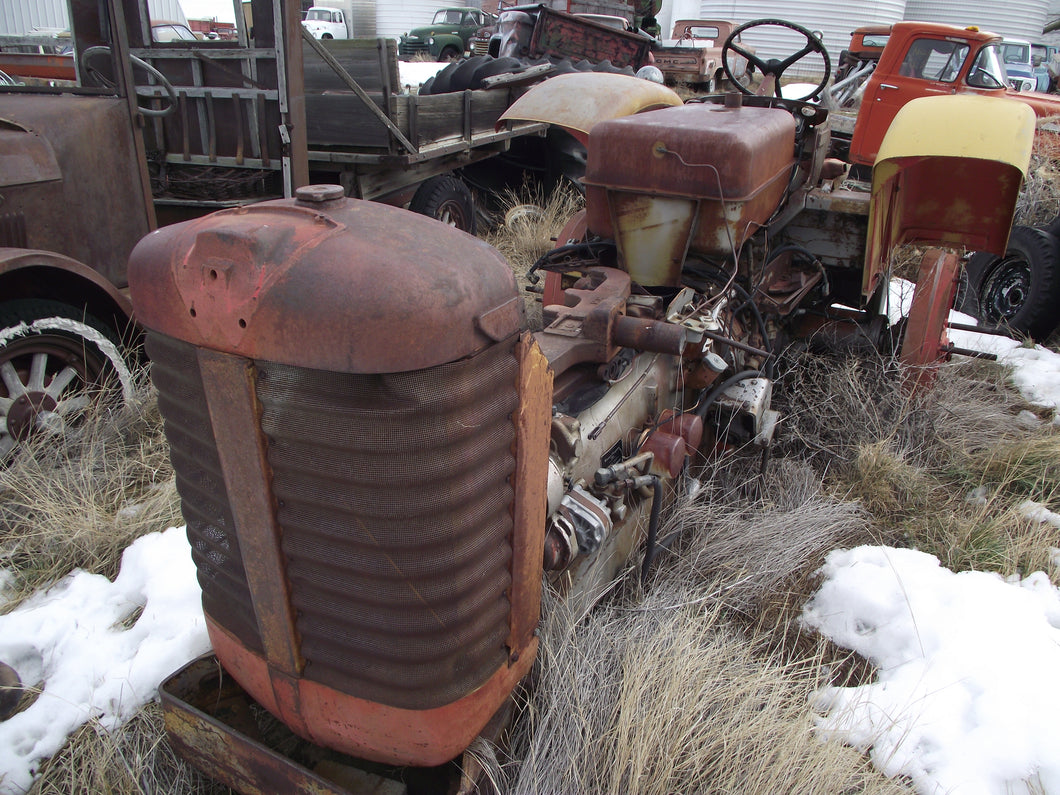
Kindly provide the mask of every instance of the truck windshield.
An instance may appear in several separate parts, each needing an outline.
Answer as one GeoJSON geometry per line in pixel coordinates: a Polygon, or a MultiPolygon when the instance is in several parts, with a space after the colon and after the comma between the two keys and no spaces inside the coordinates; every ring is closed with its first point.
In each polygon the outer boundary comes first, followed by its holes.
{"type": "Polygon", "coordinates": [[[440,24],[461,25],[463,14],[461,11],[452,9],[444,9],[437,12],[433,20],[433,24],[440,24]]]}
{"type": "Polygon", "coordinates": [[[1005,42],[1000,45],[1004,63],[1009,64],[1030,64],[1031,60],[1030,55],[1030,46],[1026,44],[1022,44],[1005,42]]]}
{"type": "Polygon", "coordinates": [[[328,10],[319,8],[312,8],[307,13],[305,19],[308,21],[313,21],[332,22],[332,12],[328,10]]]}
{"type": "Polygon", "coordinates": [[[967,82],[970,86],[980,88],[1003,88],[1007,83],[1007,75],[1000,54],[998,45],[986,45],[978,54],[968,74],[967,82]]]}

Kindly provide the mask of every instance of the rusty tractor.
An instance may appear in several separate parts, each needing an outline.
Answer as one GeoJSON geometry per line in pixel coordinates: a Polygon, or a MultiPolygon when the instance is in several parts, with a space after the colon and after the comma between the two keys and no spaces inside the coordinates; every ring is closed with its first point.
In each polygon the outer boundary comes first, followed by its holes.
{"type": "MultiPolygon", "coordinates": [[[[426,775],[437,791],[470,790],[473,764],[461,755],[476,736],[496,737],[535,658],[543,578],[565,598],[589,605],[632,557],[648,576],[658,554],[660,513],[702,455],[769,448],[780,420],[771,403],[774,360],[789,339],[850,334],[889,344],[888,291],[891,254],[902,243],[928,244],[909,317],[900,324],[900,353],[915,384],[954,349],[945,338],[958,268],[957,245],[1003,252],[1035,125],[1029,108],[985,97],[944,97],[911,102],[890,126],[867,193],[842,188],[844,164],[829,159],[828,111],[805,102],[737,94],[687,104],[663,86],[616,74],[570,74],[530,89],[498,123],[549,122],[566,130],[587,146],[586,205],[538,264],[545,327],[531,334],[511,268],[490,245],[428,218],[346,196],[341,186],[303,185],[293,198],[229,209],[161,230],[140,242],[130,260],[131,296],[146,333],[214,653],[176,673],[162,686],[168,729],[177,749],[205,771],[242,791],[348,792],[353,768],[366,788],[426,775]],[[263,715],[302,745],[295,756],[270,742],[263,715]],[[989,141],[973,120],[992,119],[989,141]]],[[[773,81],[796,59],[760,63],[773,81]]]]}

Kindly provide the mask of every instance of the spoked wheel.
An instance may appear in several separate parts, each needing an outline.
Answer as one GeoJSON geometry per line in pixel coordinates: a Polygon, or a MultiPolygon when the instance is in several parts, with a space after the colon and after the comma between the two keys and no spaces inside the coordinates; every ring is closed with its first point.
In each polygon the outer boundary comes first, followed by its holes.
{"type": "Polygon", "coordinates": [[[476,231],[476,218],[473,198],[469,189],[461,180],[451,175],[446,174],[433,177],[424,182],[416,192],[409,206],[409,210],[434,218],[439,221],[473,235],[476,231]]]}
{"type": "Polygon", "coordinates": [[[949,312],[953,305],[960,263],[956,255],[936,249],[929,249],[923,256],[901,347],[900,360],[906,368],[905,385],[911,391],[927,388],[934,382],[938,363],[951,357],[946,331],[949,312]]]}
{"type": "Polygon", "coordinates": [[[46,434],[60,437],[78,418],[95,398],[118,393],[127,401],[133,396],[133,378],[119,350],[114,334],[97,319],[82,314],[73,307],[52,301],[28,300],[10,303],[0,314],[0,462],[8,460],[19,445],[34,436],[46,434]]]}

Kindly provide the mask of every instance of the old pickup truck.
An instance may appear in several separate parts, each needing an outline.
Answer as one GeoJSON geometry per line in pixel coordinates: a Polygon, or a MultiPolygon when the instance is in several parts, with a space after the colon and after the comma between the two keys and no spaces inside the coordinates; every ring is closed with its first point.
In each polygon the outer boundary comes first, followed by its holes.
{"type": "MultiPolygon", "coordinates": [[[[671,39],[652,46],[655,66],[660,68],[668,84],[683,83],[712,93],[720,86],[725,76],[721,57],[722,45],[736,27],[734,22],[722,20],[681,19],[675,22],[671,39]]],[[[729,66],[735,78],[745,83],[753,71],[746,58],[733,52],[729,66]]]]}

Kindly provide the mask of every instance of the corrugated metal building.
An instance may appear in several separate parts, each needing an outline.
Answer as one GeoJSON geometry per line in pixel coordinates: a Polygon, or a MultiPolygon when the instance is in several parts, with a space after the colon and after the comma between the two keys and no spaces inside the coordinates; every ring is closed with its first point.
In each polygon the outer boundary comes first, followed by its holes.
{"type": "MultiPolygon", "coordinates": [[[[696,12],[704,18],[728,18],[740,23],[754,19],[777,18],[794,22],[821,33],[826,48],[834,61],[849,42],[851,30],[869,24],[890,24],[904,19],[946,23],[962,26],[973,25],[1008,37],[1041,41],[1045,21],[1060,14],[1060,0],[1007,0],[1003,3],[970,0],[872,0],[860,3],[839,2],[832,0],[700,0],[696,12]],[[1056,8],[1050,18],[1049,8],[1051,2],[1056,8]]],[[[760,55],[775,57],[791,54],[802,46],[804,40],[797,35],[779,32],[765,36],[759,35],[745,37],[745,43],[755,46],[760,55]]],[[[672,0],[671,8],[686,17],[689,0],[672,0]]],[[[680,18],[675,12],[672,18],[680,18]]]]}
{"type": "MultiPolygon", "coordinates": [[[[24,35],[36,29],[48,28],[64,30],[69,28],[68,6],[66,0],[0,0],[0,35],[24,35]]],[[[186,24],[187,20],[179,0],[149,0],[149,7],[152,18],[180,22],[186,24]]]]}
{"type": "Polygon", "coordinates": [[[905,19],[946,23],[964,27],[973,25],[985,30],[1007,37],[1036,41],[1040,40],[1047,16],[1048,0],[1007,0],[1001,3],[961,0],[907,0],[905,19]]]}

